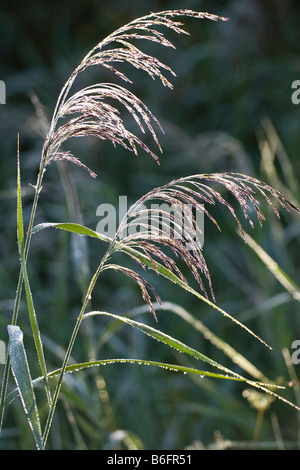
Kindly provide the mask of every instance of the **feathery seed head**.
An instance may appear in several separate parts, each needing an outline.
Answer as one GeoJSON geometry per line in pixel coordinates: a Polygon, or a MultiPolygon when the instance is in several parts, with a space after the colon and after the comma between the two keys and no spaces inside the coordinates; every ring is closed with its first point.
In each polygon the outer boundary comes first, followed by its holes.
{"type": "Polygon", "coordinates": [[[153,122],[162,130],[158,121],[145,104],[135,95],[122,86],[111,83],[101,83],[85,88],[70,96],[70,90],[78,74],[92,66],[98,65],[107,68],[124,81],[131,84],[131,80],[117,68],[116,64],[127,63],[137,69],[143,70],[153,79],[158,78],[164,85],[172,89],[172,85],[165,75],[166,71],[175,77],[175,72],[171,68],[154,57],[145,53],[132,43],[132,40],[145,40],[157,43],[163,46],[175,48],[173,44],[156,28],[161,27],[167,28],[179,34],[188,34],[183,30],[181,22],[174,21],[173,17],[184,17],[205,18],[213,20],[226,20],[226,18],[185,9],[152,13],[129,23],[118,29],[96,45],[84,58],[77,68],[73,72],[62,89],[55,108],[49,132],[44,145],[44,165],[46,166],[53,160],[66,159],[86,169],[94,178],[96,174],[83,164],[68,151],[60,151],[60,146],[73,137],[95,136],[100,139],[111,141],[114,145],[119,144],[137,155],[139,147],[148,153],[159,163],[158,157],[141,139],[126,128],[119,110],[113,105],[107,103],[107,99],[112,99],[124,106],[136,122],[141,132],[145,134],[145,127],[150,132],[160,151],[162,151],[152,124],[153,122]],[[67,122],[59,125],[59,120],[68,118],[67,122]]]}

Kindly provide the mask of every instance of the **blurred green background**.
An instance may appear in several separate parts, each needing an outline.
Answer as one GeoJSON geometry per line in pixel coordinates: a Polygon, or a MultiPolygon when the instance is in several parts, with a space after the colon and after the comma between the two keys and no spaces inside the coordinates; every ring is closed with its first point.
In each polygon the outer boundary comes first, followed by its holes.
{"type": "MultiPolygon", "coordinates": [[[[86,53],[105,36],[136,17],[167,9],[186,8],[228,16],[231,21],[217,23],[207,20],[183,19],[190,36],[166,33],[176,46],[176,51],[145,43],[145,49],[172,67],[178,77],[172,78],[173,92],[135,69],[128,72],[134,83],[129,87],[156,114],[166,133],[158,136],[163,149],[160,167],[143,151],[137,158],[125,150],[92,138],[78,140],[70,144],[78,157],[99,175],[95,181],[79,167],[51,165],[47,171],[35,222],[77,220],[95,230],[98,222],[95,209],[103,202],[117,204],[119,195],[127,195],[130,203],[148,191],[177,177],[206,172],[231,171],[252,175],[274,186],[299,204],[299,182],[300,106],[292,104],[292,82],[300,78],[300,4],[291,0],[182,1],[122,0],[11,1],[0,5],[0,79],[6,83],[6,105],[0,105],[0,339],[6,341],[18,276],[19,264],[16,240],[16,139],[19,132],[24,200],[24,219],[28,222],[36,176],[39,164],[46,118],[50,120],[61,87],[86,53]],[[77,196],[77,214],[73,214],[69,205],[77,196]],[[34,105],[38,100],[45,115],[40,116],[34,105]]],[[[167,449],[227,444],[233,448],[247,448],[255,438],[262,447],[289,448],[299,445],[299,413],[282,402],[274,401],[262,415],[243,395],[244,386],[224,381],[201,379],[138,366],[114,365],[101,370],[68,376],[48,444],[53,449],[102,449],[116,446],[167,449]]],[[[292,354],[291,343],[300,336],[299,304],[274,278],[253,252],[239,239],[228,213],[216,206],[214,213],[223,229],[221,234],[207,222],[205,229],[204,254],[210,269],[218,305],[250,327],[274,348],[270,351],[212,309],[150,273],[147,278],[157,289],[162,299],[182,306],[251,361],[272,381],[290,382],[292,376],[282,352],[284,347],[292,354]]],[[[50,370],[60,366],[62,352],[68,341],[79,310],[87,273],[94,273],[103,248],[90,240],[81,248],[87,251],[86,263],[76,264],[70,236],[62,233],[44,232],[33,237],[29,261],[29,274],[50,370]]],[[[100,347],[97,340],[102,338],[106,323],[96,321],[82,332],[74,351],[76,362],[86,360],[92,340],[97,344],[98,358],[133,357],[171,362],[185,360],[129,329],[121,329],[100,347]]],[[[300,231],[299,216],[283,214],[280,222],[264,207],[267,220],[262,228],[256,228],[252,235],[296,283],[300,283],[299,249],[300,231]]],[[[93,307],[117,313],[123,313],[142,304],[140,293],[133,283],[110,273],[99,281],[93,297],[93,307]]],[[[230,367],[236,367],[194,329],[170,312],[159,312],[158,328],[230,367]]],[[[0,439],[0,449],[25,449],[34,446],[19,402],[7,409],[4,430],[0,439]]],[[[21,303],[19,324],[23,328],[33,377],[37,372],[25,303],[21,303]]],[[[79,78],[76,87],[115,79],[106,69],[92,68],[79,78]]],[[[286,397],[294,402],[299,398],[297,384],[284,392],[286,397]]],[[[151,323],[152,319],[146,314],[138,318],[151,323]]],[[[147,136],[146,141],[155,152],[154,145],[147,136]]]]}

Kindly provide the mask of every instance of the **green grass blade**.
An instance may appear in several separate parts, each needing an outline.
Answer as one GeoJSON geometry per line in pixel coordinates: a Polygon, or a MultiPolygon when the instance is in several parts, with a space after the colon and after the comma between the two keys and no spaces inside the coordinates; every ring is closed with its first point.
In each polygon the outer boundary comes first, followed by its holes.
{"type": "Polygon", "coordinates": [[[153,263],[150,259],[138,251],[129,247],[125,247],[123,251],[128,253],[129,255],[132,254],[151,269],[157,272],[166,278],[170,281],[176,284],[185,290],[198,298],[210,306],[218,311],[224,316],[228,318],[246,331],[261,342],[263,344],[270,349],[272,349],[271,347],[250,329],[242,323],[233,317],[228,313],[212,302],[184,282],[177,276],[158,262],[153,263]]]}
{"type": "Polygon", "coordinates": [[[26,262],[26,257],[24,247],[24,233],[22,209],[21,187],[20,164],[19,157],[18,155],[17,164],[17,236],[20,256],[20,260],[22,269],[27,303],[31,326],[42,374],[44,377],[47,397],[49,405],[51,404],[51,399],[50,390],[47,381],[47,370],[44,356],[42,343],[37,320],[32,296],[28,276],[26,262]]]}
{"type": "Polygon", "coordinates": [[[204,377],[205,376],[215,378],[233,380],[240,381],[244,381],[243,379],[225,374],[220,374],[179,365],[172,364],[155,361],[144,360],[138,359],[121,359],[117,358],[115,359],[110,359],[93,361],[77,364],[73,364],[67,367],[66,372],[71,372],[78,371],[84,369],[88,367],[101,366],[112,364],[126,364],[124,363],[154,366],[176,372],[189,373],[197,374],[204,377]]]}
{"type": "Polygon", "coordinates": [[[257,244],[255,240],[248,234],[244,232],[246,242],[261,260],[277,280],[292,296],[296,300],[300,301],[300,288],[271,257],[261,246],[257,244]]]}
{"type": "Polygon", "coordinates": [[[34,392],[27,359],[26,353],[23,342],[23,334],[20,328],[17,326],[8,325],[9,341],[9,348],[8,348],[12,372],[15,379],[20,398],[30,426],[36,442],[36,445],[39,450],[43,449],[43,445],[41,429],[39,416],[34,392]]]}
{"type": "MultiPolygon", "coordinates": [[[[129,318],[105,312],[97,311],[93,311],[83,315],[83,319],[96,315],[105,315],[129,325],[138,329],[147,335],[158,341],[163,343],[181,353],[187,354],[198,360],[200,360],[220,370],[224,373],[236,378],[249,382],[247,379],[220,364],[196,350],[176,339],[154,328],[143,323],[138,322],[129,318]]],[[[267,384],[271,386],[271,384],[267,384]]]]}
{"type": "MultiPolygon", "coordinates": [[[[76,364],[73,364],[67,367],[66,372],[75,372],[89,367],[100,366],[115,364],[123,364],[127,363],[132,364],[145,365],[159,367],[170,371],[177,372],[196,374],[202,377],[209,377],[213,378],[231,380],[244,382],[249,380],[231,375],[225,374],[221,374],[184,366],[173,364],[165,363],[157,361],[153,361],[137,359],[126,359],[115,358],[111,359],[99,360],[76,364]]],[[[59,371],[55,371],[48,375],[51,376],[58,375],[59,371]]]]}
{"type": "MultiPolygon", "coordinates": [[[[153,366],[162,368],[174,372],[181,372],[185,374],[194,374],[199,375],[202,377],[206,377],[243,382],[253,386],[263,387],[270,387],[284,389],[284,386],[254,381],[238,376],[232,376],[234,375],[216,373],[189,367],[155,361],[137,359],[127,358],[115,358],[111,359],[96,360],[80,363],[71,364],[65,368],[65,373],[69,373],[78,372],[87,368],[101,366],[117,364],[132,364],[153,366]]],[[[13,400],[19,396],[19,389],[14,389],[7,396],[6,405],[10,404],[13,400]]],[[[48,373],[48,379],[54,378],[60,375],[61,371],[61,368],[48,373]]],[[[32,385],[36,385],[42,381],[44,377],[38,377],[32,381],[32,385]]]]}
{"type": "MultiPolygon", "coordinates": [[[[285,387],[280,385],[257,382],[235,375],[235,376],[226,374],[226,375],[204,371],[198,369],[153,361],[134,359],[106,359],[74,364],[67,366],[64,373],[70,373],[79,371],[90,367],[110,365],[120,363],[126,363],[155,366],[172,371],[195,374],[213,378],[237,381],[246,383],[265,392],[266,393],[271,395],[292,407],[300,411],[300,407],[282,397],[276,393],[270,390],[270,388],[277,389],[285,389],[285,387]]],[[[10,404],[19,394],[19,390],[15,389],[8,394],[6,398],[6,405],[10,404]]],[[[47,374],[49,379],[57,377],[61,374],[61,369],[58,369],[47,374]]],[[[44,377],[40,377],[32,381],[32,385],[35,385],[42,381],[44,377]]]]}
{"type": "MultiPolygon", "coordinates": [[[[214,367],[224,372],[226,374],[221,378],[236,379],[242,381],[269,394],[300,411],[299,407],[291,402],[272,391],[270,388],[286,388],[273,384],[263,383],[250,380],[232,371],[194,349],[172,337],[147,325],[135,321],[129,318],[105,312],[94,311],[83,315],[83,319],[93,315],[105,315],[118,320],[138,329],[153,338],[175,349],[181,353],[185,353],[214,367]]],[[[137,362],[141,362],[138,359],[137,362]]]]}
{"type": "MultiPolygon", "coordinates": [[[[185,309],[179,305],[168,301],[164,301],[160,304],[156,303],[152,305],[155,310],[167,311],[171,312],[181,318],[185,322],[192,326],[194,330],[199,331],[203,336],[207,340],[218,349],[222,351],[225,355],[231,359],[233,363],[237,365],[256,380],[267,383],[271,381],[248,360],[240,353],[229,344],[214,333],[199,320],[192,315],[185,309]]],[[[120,327],[120,322],[116,322],[112,325],[108,325],[107,330],[102,333],[103,340],[101,343],[105,342],[111,334],[116,332],[116,328],[120,327]]],[[[126,312],[126,316],[138,315],[146,313],[149,309],[144,305],[126,312]]]]}
{"type": "Polygon", "coordinates": [[[275,160],[278,160],[286,186],[283,188],[285,193],[291,189],[294,198],[299,202],[299,184],[293,166],[284,146],[271,120],[265,117],[261,121],[262,128],[265,135],[262,136],[262,144],[265,144],[261,148],[261,153],[262,163],[265,172],[271,183],[275,188],[279,186],[283,187],[283,185],[279,178],[275,160]]]}

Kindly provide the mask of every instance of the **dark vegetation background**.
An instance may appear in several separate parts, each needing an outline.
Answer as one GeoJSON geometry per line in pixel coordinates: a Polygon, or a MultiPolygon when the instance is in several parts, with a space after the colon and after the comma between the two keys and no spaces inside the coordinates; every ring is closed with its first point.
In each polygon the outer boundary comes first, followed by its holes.
{"type": "MultiPolygon", "coordinates": [[[[183,19],[190,36],[171,35],[177,51],[145,43],[145,48],[172,67],[177,75],[173,92],[135,70],[128,71],[134,82],[131,88],[159,118],[165,130],[160,140],[164,151],[159,168],[148,155],[134,156],[122,149],[93,139],[78,140],[72,144],[77,156],[99,175],[96,180],[74,165],[51,165],[47,171],[36,222],[76,220],[68,208],[75,190],[83,223],[96,230],[96,207],[103,202],[118,203],[119,194],[133,201],[149,190],[174,178],[195,173],[222,171],[235,171],[255,176],[281,189],[297,201],[299,193],[299,126],[300,108],[291,103],[292,82],[300,78],[300,2],[288,0],[176,1],[133,0],[26,1],[5,1],[0,5],[0,79],[6,82],[8,104],[0,106],[0,339],[7,340],[6,326],[10,321],[19,268],[16,239],[16,137],[20,136],[25,222],[28,218],[36,178],[42,144],[43,120],[33,106],[38,98],[49,120],[61,87],[84,55],[105,36],[136,17],[165,9],[186,8],[229,16],[229,23],[183,19]],[[271,122],[282,142],[287,160],[283,167],[277,157],[271,170],[262,158],[263,124],[271,122]],[[293,167],[289,179],[287,162],[293,167]]],[[[49,443],[49,448],[74,449],[78,448],[99,449],[135,445],[143,448],[166,449],[215,445],[229,441],[232,448],[251,446],[260,415],[241,394],[246,386],[224,381],[201,379],[133,365],[112,365],[100,371],[91,371],[67,377],[49,443]]],[[[272,353],[211,308],[149,273],[148,278],[157,288],[161,298],[180,304],[250,360],[272,380],[286,382],[291,378],[281,351],[284,347],[291,351],[291,343],[299,337],[299,306],[236,234],[230,215],[220,207],[214,212],[222,228],[222,235],[206,222],[204,253],[210,268],[218,305],[245,323],[273,346],[272,353]]],[[[31,283],[50,370],[61,365],[61,352],[69,339],[82,297],[82,263],[78,266],[69,234],[46,232],[33,237],[29,261],[31,283]]],[[[100,348],[98,342],[102,337],[106,323],[99,320],[82,332],[74,351],[74,361],[86,361],[91,340],[96,341],[98,358],[127,357],[186,363],[168,350],[129,329],[121,329],[100,348]]],[[[299,284],[299,217],[284,214],[279,223],[265,208],[269,221],[251,234],[294,280],[299,284]]],[[[299,444],[299,416],[295,410],[275,400],[264,413],[257,445],[289,448],[299,444]]],[[[107,275],[99,281],[92,300],[93,307],[119,313],[143,304],[140,293],[131,282],[116,275],[107,275]]],[[[235,366],[196,331],[170,312],[159,312],[159,328],[230,367],[235,366]]],[[[15,404],[7,410],[0,449],[32,448],[33,443],[20,404],[15,404]]],[[[26,309],[22,302],[19,322],[24,331],[33,377],[37,374],[26,309]]],[[[88,70],[76,86],[114,79],[105,69],[88,70]]],[[[103,248],[88,240],[86,269],[93,273],[103,248]]],[[[289,387],[284,396],[296,402],[295,387],[289,387]]],[[[153,322],[148,313],[140,317],[141,321],[153,322]]]]}

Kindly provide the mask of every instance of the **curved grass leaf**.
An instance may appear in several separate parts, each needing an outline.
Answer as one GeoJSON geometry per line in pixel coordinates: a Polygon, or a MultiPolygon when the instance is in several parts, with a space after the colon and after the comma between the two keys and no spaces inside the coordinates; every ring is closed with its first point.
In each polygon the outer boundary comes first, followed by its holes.
{"type": "Polygon", "coordinates": [[[18,326],[10,325],[8,326],[9,340],[9,345],[8,349],[12,371],[22,403],[25,412],[31,429],[36,442],[36,445],[39,450],[43,450],[43,445],[41,429],[39,416],[31,377],[26,354],[23,342],[23,334],[21,330],[18,326]]]}
{"type": "MultiPolygon", "coordinates": [[[[271,390],[272,389],[283,389],[286,387],[274,384],[266,383],[250,380],[230,370],[192,348],[172,337],[147,325],[135,321],[125,317],[105,312],[94,311],[84,315],[82,319],[95,315],[105,315],[136,328],[151,337],[182,353],[185,353],[193,357],[221,370],[225,374],[216,373],[178,365],[146,360],[136,359],[111,359],[99,360],[69,365],[65,369],[65,373],[76,372],[90,367],[121,363],[127,363],[143,365],[150,365],[159,367],[173,371],[195,374],[208,377],[237,381],[246,383],[276,398],[300,411],[300,407],[298,407],[294,404],[271,390]]],[[[12,402],[18,395],[18,390],[14,390],[6,397],[6,404],[12,402]]],[[[48,374],[48,379],[61,375],[61,368],[48,374]]],[[[44,377],[39,377],[32,382],[32,385],[39,383],[44,377]]]]}
{"type": "Polygon", "coordinates": [[[88,367],[101,366],[120,363],[120,364],[127,363],[133,364],[154,366],[176,372],[191,373],[199,375],[203,378],[205,376],[215,378],[232,380],[241,381],[245,381],[241,378],[228,375],[225,375],[201,370],[184,366],[166,363],[155,361],[144,360],[138,359],[110,359],[94,361],[86,362],[85,363],[73,364],[67,367],[66,372],[75,372],[84,369],[88,367]]]}
{"type": "Polygon", "coordinates": [[[17,235],[20,257],[21,267],[22,269],[28,310],[32,331],[34,339],[39,362],[42,373],[44,377],[46,393],[49,405],[51,404],[51,396],[49,387],[47,381],[47,370],[39,328],[37,320],[32,296],[28,276],[26,262],[26,257],[24,247],[24,233],[22,209],[21,186],[20,163],[18,152],[17,159],[17,235]]]}
{"type": "Polygon", "coordinates": [[[106,242],[110,242],[113,240],[101,234],[80,224],[74,223],[42,223],[37,225],[33,228],[32,234],[33,233],[35,233],[43,229],[48,228],[56,228],[69,232],[81,235],[89,236],[95,238],[102,240],[106,242]]]}
{"type": "MultiPolygon", "coordinates": [[[[269,388],[285,388],[285,387],[272,384],[258,382],[250,380],[232,371],[194,349],[172,337],[147,325],[140,323],[128,318],[106,312],[93,311],[83,315],[83,319],[95,315],[105,315],[118,320],[138,329],[153,338],[177,350],[178,352],[190,355],[196,359],[201,360],[218,369],[223,371],[226,375],[215,374],[216,377],[232,380],[236,380],[244,382],[256,388],[257,388],[295,408],[300,411],[299,407],[271,390],[269,388]]],[[[183,368],[183,372],[191,372],[195,369],[188,368],[183,366],[175,366],[175,368],[183,368]]],[[[149,361],[134,360],[134,362],[141,363],[149,363],[149,361]]],[[[195,373],[198,373],[205,375],[211,374],[203,371],[199,371],[195,373]]],[[[129,362],[133,360],[126,360],[129,362]]]]}
{"type": "MultiPolygon", "coordinates": [[[[100,315],[105,315],[129,325],[138,329],[147,335],[158,341],[163,343],[172,348],[176,350],[180,353],[184,353],[189,355],[198,360],[200,360],[220,370],[227,375],[229,375],[233,378],[239,379],[248,383],[259,383],[250,381],[242,376],[225,367],[191,347],[172,337],[152,327],[142,323],[138,322],[127,317],[122,317],[118,315],[105,312],[97,311],[93,311],[83,315],[83,319],[87,318],[91,316],[100,315]]],[[[262,384],[264,385],[273,387],[273,384],[262,384]]]]}
{"type": "Polygon", "coordinates": [[[256,254],[281,285],[291,294],[294,299],[300,301],[300,288],[285,272],[263,248],[259,245],[256,242],[250,235],[244,232],[246,242],[250,247],[256,254]]]}
{"type": "Polygon", "coordinates": [[[250,329],[242,323],[218,306],[187,284],[181,279],[169,270],[166,267],[155,261],[155,264],[147,257],[142,254],[136,250],[129,247],[126,247],[123,251],[133,255],[140,260],[152,270],[157,272],[169,280],[178,285],[210,306],[218,311],[224,316],[228,318],[246,331],[261,342],[263,344],[270,349],[273,348],[263,340],[250,329]]]}
{"type": "MultiPolygon", "coordinates": [[[[263,383],[246,379],[242,377],[225,374],[226,375],[201,370],[193,368],[160,362],[136,359],[107,359],[103,360],[97,360],[88,362],[73,364],[66,367],[65,373],[77,372],[91,367],[109,365],[121,363],[121,364],[125,363],[143,365],[154,366],[169,370],[173,372],[182,372],[188,374],[188,373],[200,375],[202,377],[207,377],[244,382],[252,386],[261,390],[300,411],[300,407],[282,397],[275,392],[271,391],[269,387],[279,389],[285,389],[285,387],[280,385],[263,383]]],[[[6,405],[10,404],[19,394],[18,388],[8,394],[6,398],[6,405]]],[[[54,378],[60,375],[62,369],[58,369],[47,374],[49,379],[54,378]]],[[[32,385],[36,385],[43,380],[43,376],[32,381],[32,385]]]]}
{"type": "MultiPolygon", "coordinates": [[[[101,366],[117,364],[132,364],[154,366],[174,372],[181,372],[185,374],[194,374],[199,375],[202,377],[206,377],[244,382],[251,385],[260,387],[270,387],[284,389],[285,387],[283,386],[252,381],[242,377],[233,375],[216,373],[189,367],[155,361],[127,358],[114,358],[112,359],[96,360],[80,363],[72,364],[66,367],[65,373],[69,373],[78,372],[87,368],[101,366]]],[[[15,389],[8,394],[6,400],[7,405],[11,403],[19,394],[19,390],[15,389]]],[[[62,369],[58,369],[48,373],[48,379],[54,378],[60,375],[62,369]]],[[[36,385],[42,381],[44,377],[38,377],[32,381],[32,385],[36,385]]]]}
{"type": "MultiPolygon", "coordinates": [[[[198,319],[193,316],[185,309],[179,305],[168,301],[162,301],[162,304],[157,303],[153,304],[154,310],[168,311],[180,317],[185,322],[192,326],[194,330],[199,331],[203,336],[207,340],[218,349],[222,351],[225,355],[231,359],[233,363],[237,365],[246,372],[258,381],[267,383],[271,381],[248,360],[240,353],[229,344],[219,337],[208,328],[198,319]]],[[[107,342],[112,335],[122,326],[118,320],[109,324],[103,332],[99,341],[99,345],[100,347],[107,342]]],[[[145,304],[126,312],[126,316],[131,318],[136,315],[140,315],[148,312],[148,308],[145,304]]]]}

